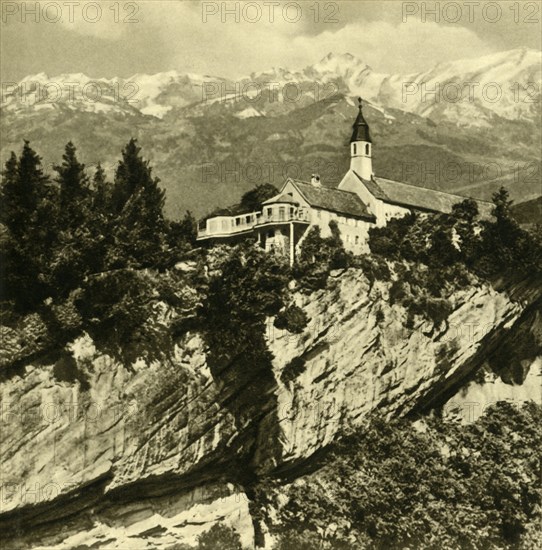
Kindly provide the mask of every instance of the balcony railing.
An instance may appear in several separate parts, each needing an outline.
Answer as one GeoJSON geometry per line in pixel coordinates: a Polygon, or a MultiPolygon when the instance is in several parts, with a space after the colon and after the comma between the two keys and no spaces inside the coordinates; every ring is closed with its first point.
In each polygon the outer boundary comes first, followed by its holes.
{"type": "Polygon", "coordinates": [[[235,216],[220,216],[206,220],[206,226],[203,228],[198,227],[198,239],[213,236],[227,236],[248,231],[256,226],[273,223],[302,222],[310,222],[310,213],[308,209],[302,208],[297,208],[292,212],[273,209],[270,214],[257,212],[235,216]]]}
{"type": "Polygon", "coordinates": [[[274,210],[269,214],[262,214],[258,216],[257,225],[261,225],[269,223],[278,223],[296,221],[310,222],[310,213],[307,209],[303,208],[299,208],[292,212],[288,211],[282,212],[274,210]]]}

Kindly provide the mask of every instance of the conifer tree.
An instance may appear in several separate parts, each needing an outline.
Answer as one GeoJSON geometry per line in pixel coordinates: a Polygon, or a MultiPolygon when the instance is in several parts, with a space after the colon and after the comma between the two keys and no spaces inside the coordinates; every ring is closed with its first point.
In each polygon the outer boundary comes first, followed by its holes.
{"type": "Polygon", "coordinates": [[[110,209],[111,203],[111,185],[107,182],[105,172],[100,163],[98,163],[94,176],[93,175],[92,188],[93,195],[92,202],[92,207],[93,211],[103,213],[110,209]]]}
{"type": "Polygon", "coordinates": [[[86,205],[85,201],[89,196],[89,181],[85,171],[85,166],[78,161],[74,144],[70,141],[65,147],[62,164],[54,167],[57,174],[56,182],[59,184],[59,196],[60,218],[63,228],[70,228],[82,222],[83,210],[86,205]]]}
{"type": "Polygon", "coordinates": [[[13,151],[7,162],[3,173],[1,199],[2,205],[2,221],[15,238],[23,238],[28,231],[31,224],[36,217],[37,206],[46,193],[45,185],[48,181],[48,177],[44,175],[41,165],[41,159],[30,147],[29,142],[25,140],[21,155],[18,160],[13,151]]]}
{"type": "Polygon", "coordinates": [[[112,262],[112,267],[119,266],[124,264],[133,267],[146,267],[155,265],[160,261],[165,245],[165,223],[163,215],[164,197],[164,192],[158,185],[160,179],[152,177],[152,169],[147,161],[140,156],[140,149],[137,145],[136,140],[132,138],[123,151],[122,158],[117,168],[113,193],[113,207],[117,217],[115,225],[115,238],[118,255],[112,262]]]}
{"type": "Polygon", "coordinates": [[[2,204],[1,219],[6,228],[6,236],[2,244],[2,251],[5,273],[2,298],[13,301],[18,309],[31,309],[42,301],[49,293],[43,274],[47,264],[47,254],[54,237],[54,227],[51,221],[54,217],[54,191],[47,185],[50,179],[44,174],[41,164],[41,159],[30,146],[29,142],[25,141],[19,160],[13,152],[6,163],[3,174],[0,199],[2,204]]]}

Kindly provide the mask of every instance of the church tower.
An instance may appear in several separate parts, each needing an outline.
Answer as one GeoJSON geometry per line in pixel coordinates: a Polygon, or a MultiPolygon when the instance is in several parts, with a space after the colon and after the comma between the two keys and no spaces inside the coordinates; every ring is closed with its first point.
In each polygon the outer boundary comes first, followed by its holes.
{"type": "Polygon", "coordinates": [[[370,181],[373,174],[372,169],[372,143],[368,125],[363,116],[362,109],[362,99],[358,97],[359,105],[359,112],[353,126],[353,133],[350,141],[351,159],[350,168],[356,172],[362,178],[370,181]]]}

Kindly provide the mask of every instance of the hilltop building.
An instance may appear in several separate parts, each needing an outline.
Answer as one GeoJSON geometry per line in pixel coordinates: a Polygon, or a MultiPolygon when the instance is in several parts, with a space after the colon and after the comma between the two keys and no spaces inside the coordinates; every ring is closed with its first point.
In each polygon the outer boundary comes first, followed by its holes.
{"type": "MultiPolygon", "coordinates": [[[[330,235],[329,222],[333,220],[337,222],[346,249],[356,253],[368,252],[368,232],[371,227],[385,226],[391,218],[403,216],[412,211],[449,213],[455,203],[461,202],[464,197],[383,178],[374,175],[372,167],[372,142],[369,127],[363,115],[361,98],[359,98],[359,111],[353,125],[353,132],[350,141],[350,167],[336,189],[323,186],[318,175],[313,174],[310,183],[288,178],[277,195],[264,202],[261,211],[231,216],[216,216],[206,220],[205,226],[198,229],[198,241],[210,243],[235,241],[250,235],[265,249],[279,251],[288,255],[292,264],[309,226],[319,225],[323,237],[330,235]]],[[[492,207],[491,203],[477,200],[481,216],[489,216],[492,207]]]]}

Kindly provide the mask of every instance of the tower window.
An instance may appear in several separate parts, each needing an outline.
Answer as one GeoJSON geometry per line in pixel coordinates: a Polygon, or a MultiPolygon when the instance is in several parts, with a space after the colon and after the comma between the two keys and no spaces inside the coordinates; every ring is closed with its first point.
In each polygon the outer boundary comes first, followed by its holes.
{"type": "Polygon", "coordinates": [[[368,155],[370,154],[370,145],[368,144],[366,144],[365,149],[365,154],[368,155]]]}
{"type": "Polygon", "coordinates": [[[355,143],[353,145],[353,154],[356,155],[357,153],[357,147],[355,143]]]}

